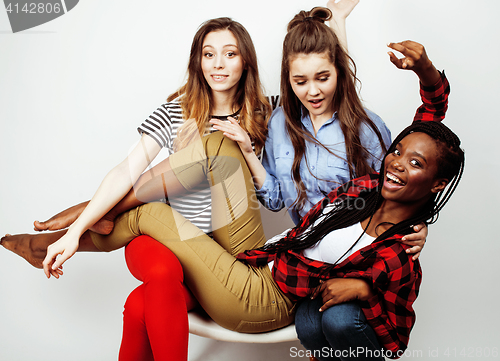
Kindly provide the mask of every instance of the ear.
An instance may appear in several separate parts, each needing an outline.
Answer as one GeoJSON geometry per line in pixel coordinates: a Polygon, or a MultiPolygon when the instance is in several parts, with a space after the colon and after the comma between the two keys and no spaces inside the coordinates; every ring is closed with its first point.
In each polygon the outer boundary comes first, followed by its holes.
{"type": "Polygon", "coordinates": [[[444,190],[447,185],[449,182],[449,180],[444,178],[442,179],[436,180],[431,190],[432,193],[438,193],[444,190]]]}

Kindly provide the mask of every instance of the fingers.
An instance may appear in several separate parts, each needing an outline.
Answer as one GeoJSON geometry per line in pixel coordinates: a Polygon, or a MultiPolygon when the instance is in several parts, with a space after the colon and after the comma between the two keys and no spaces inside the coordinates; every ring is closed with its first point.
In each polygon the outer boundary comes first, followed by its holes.
{"type": "Polygon", "coordinates": [[[47,278],[50,278],[51,274],[53,260],[51,255],[50,257],[48,253],[47,255],[43,262],[42,261],[43,269],[43,270],[47,278]]]}
{"type": "Polygon", "coordinates": [[[229,116],[227,118],[231,124],[238,125],[239,127],[239,122],[234,118],[229,116]]]}
{"type": "Polygon", "coordinates": [[[405,235],[402,239],[403,243],[410,245],[414,245],[416,243],[425,243],[425,236],[424,236],[420,233],[413,233],[405,235]]]}
{"type": "Polygon", "coordinates": [[[387,45],[388,47],[397,51],[404,55],[404,58],[398,59],[391,51],[389,54],[391,62],[401,69],[410,69],[414,67],[416,62],[419,61],[422,56],[423,47],[419,44],[412,41],[405,41],[398,43],[388,43],[387,45]]]}
{"type": "Polygon", "coordinates": [[[335,305],[339,303],[333,298],[331,299],[330,299],[323,304],[319,310],[319,312],[323,312],[330,307],[335,305]]]}
{"type": "Polygon", "coordinates": [[[213,128],[217,130],[222,131],[225,136],[234,141],[238,142],[239,145],[243,152],[253,152],[250,138],[246,131],[240,126],[237,120],[231,117],[227,117],[228,121],[222,121],[218,119],[211,119],[209,123],[213,124],[213,128]]]}
{"type": "Polygon", "coordinates": [[[310,297],[311,299],[315,299],[319,293],[322,293],[325,286],[324,281],[322,280],[320,280],[320,285],[317,286],[314,290],[310,297]]]}
{"type": "Polygon", "coordinates": [[[63,263],[74,254],[67,250],[58,250],[52,246],[55,246],[51,244],[47,249],[47,255],[42,263],[44,272],[47,278],[50,278],[51,275],[57,278],[63,274],[62,267],[63,263]]]}
{"type": "Polygon", "coordinates": [[[54,271],[62,267],[63,263],[67,261],[72,255],[68,250],[65,250],[60,256],[56,258],[51,268],[54,271]]]}
{"type": "Polygon", "coordinates": [[[397,68],[401,69],[403,65],[402,63],[402,59],[398,59],[393,52],[388,52],[389,58],[390,56],[390,60],[397,68]]]}
{"type": "Polygon", "coordinates": [[[55,270],[50,269],[52,270],[50,270],[51,275],[55,277],[57,279],[61,276],[63,275],[62,267],[59,268],[55,270]]]}
{"type": "Polygon", "coordinates": [[[235,120],[231,121],[228,116],[228,121],[224,121],[217,119],[212,119],[209,121],[213,126],[216,129],[225,132],[230,132],[234,133],[235,127],[236,126],[234,125],[239,126],[235,120]]]}
{"type": "Polygon", "coordinates": [[[407,245],[412,246],[406,250],[406,253],[411,254],[415,254],[412,259],[414,260],[418,259],[420,253],[425,245],[426,239],[428,232],[428,227],[424,223],[420,223],[420,224],[413,227],[415,233],[410,234],[406,235],[402,238],[402,242],[407,245]]]}
{"type": "Polygon", "coordinates": [[[423,47],[421,44],[411,41],[408,40],[397,43],[392,43],[392,42],[387,44],[388,47],[401,53],[406,56],[415,57],[419,57],[423,47]]]}
{"type": "Polygon", "coordinates": [[[422,72],[432,66],[432,62],[430,61],[426,53],[425,49],[423,45],[413,41],[408,40],[397,43],[388,43],[387,45],[388,47],[397,51],[405,56],[399,60],[394,54],[389,54],[391,62],[392,62],[400,69],[406,69],[414,71],[418,75],[421,80],[422,72]]]}
{"type": "Polygon", "coordinates": [[[339,18],[344,19],[348,17],[349,15],[359,2],[359,0],[341,0],[337,1],[333,0],[329,0],[327,3],[327,7],[332,11],[334,19],[335,18],[339,18]]]}

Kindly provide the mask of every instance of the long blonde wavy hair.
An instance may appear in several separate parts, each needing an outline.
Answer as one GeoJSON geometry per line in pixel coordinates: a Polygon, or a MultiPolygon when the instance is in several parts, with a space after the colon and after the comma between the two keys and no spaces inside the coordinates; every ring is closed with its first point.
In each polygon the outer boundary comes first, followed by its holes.
{"type": "Polygon", "coordinates": [[[209,122],[212,108],[211,89],[204,77],[201,66],[203,42],[207,34],[214,31],[229,30],[237,40],[237,45],[244,62],[245,68],[242,75],[235,95],[233,109],[240,109],[238,120],[242,128],[247,132],[254,143],[256,152],[261,150],[264,144],[267,133],[266,123],[271,111],[269,103],[264,95],[258,72],[256,52],[250,36],[246,30],[241,24],[226,17],[209,20],[202,24],[195,35],[192,43],[187,71],[188,75],[186,83],[178,90],[169,96],[167,100],[171,101],[179,97],[185,122],[179,129],[179,133],[174,141],[174,149],[178,150],[183,148],[197,137],[207,134],[209,127],[209,122]]]}

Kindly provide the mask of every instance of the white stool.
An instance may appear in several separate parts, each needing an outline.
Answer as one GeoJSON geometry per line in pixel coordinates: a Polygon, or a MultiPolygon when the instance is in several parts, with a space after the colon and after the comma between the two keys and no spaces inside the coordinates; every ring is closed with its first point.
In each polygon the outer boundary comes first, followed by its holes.
{"type": "Polygon", "coordinates": [[[252,334],[233,331],[224,328],[219,325],[208,316],[203,313],[195,311],[191,311],[188,313],[189,323],[189,332],[192,334],[221,341],[245,343],[274,343],[294,341],[298,340],[294,324],[285,327],[280,329],[268,332],[252,334]]]}

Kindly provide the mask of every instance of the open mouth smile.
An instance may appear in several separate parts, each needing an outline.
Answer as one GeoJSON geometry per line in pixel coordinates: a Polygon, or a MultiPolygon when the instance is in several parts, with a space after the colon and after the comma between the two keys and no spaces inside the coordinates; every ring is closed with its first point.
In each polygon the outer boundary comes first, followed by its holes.
{"type": "Polygon", "coordinates": [[[386,172],[386,177],[388,182],[390,183],[394,183],[403,186],[407,184],[400,179],[400,178],[389,172],[386,172]]]}
{"type": "Polygon", "coordinates": [[[321,107],[322,103],[324,99],[312,99],[314,100],[309,100],[309,102],[313,108],[317,108],[321,107]]]}
{"type": "Polygon", "coordinates": [[[213,75],[211,76],[214,81],[220,81],[224,80],[229,76],[225,75],[213,75]]]}

